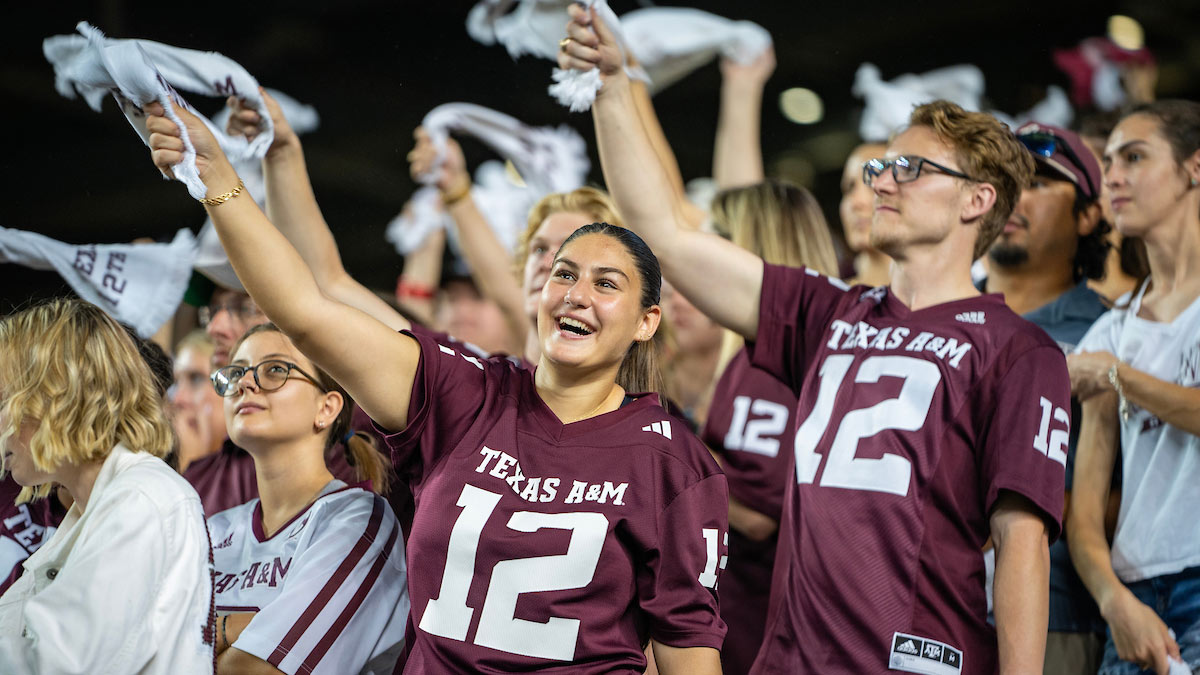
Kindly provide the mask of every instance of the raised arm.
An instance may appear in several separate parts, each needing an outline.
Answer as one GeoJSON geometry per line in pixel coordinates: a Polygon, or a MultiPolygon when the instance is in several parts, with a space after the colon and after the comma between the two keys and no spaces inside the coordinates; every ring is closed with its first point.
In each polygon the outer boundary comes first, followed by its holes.
{"type": "Polygon", "coordinates": [[[1078,442],[1069,518],[1066,522],[1070,554],[1075,567],[1109,625],[1119,658],[1167,673],[1167,654],[1179,659],[1179,647],[1153,609],[1144,604],[1122,583],[1113,570],[1111,551],[1105,532],[1105,514],[1113,468],[1117,459],[1118,435],[1117,396],[1111,391],[1093,396],[1082,402],[1082,423],[1078,442]]]}
{"type": "MultiPolygon", "coordinates": [[[[524,295],[512,267],[512,256],[501,253],[507,250],[475,203],[470,193],[471,181],[461,149],[453,139],[448,139],[445,159],[437,179],[437,185],[446,211],[454,219],[462,252],[480,293],[499,307],[513,336],[513,347],[524,346],[530,324],[523,302],[524,295]]],[[[428,171],[436,157],[436,149],[425,131],[419,127],[413,132],[416,145],[409,155],[410,171],[415,177],[428,171]]]]}
{"type": "Polygon", "coordinates": [[[665,170],[661,166],[639,116],[631,83],[622,70],[614,38],[600,20],[573,4],[568,32],[572,40],[559,55],[559,66],[584,70],[599,67],[605,82],[593,108],[601,162],[608,187],[626,224],[644,238],[660,260],[665,277],[707,316],[750,339],[756,338],[763,269],[763,260],[716,236],[690,230],[665,170]],[[587,27],[595,23],[595,34],[587,27]]]}
{"type": "MultiPolygon", "coordinates": [[[[324,294],[296,248],[279,232],[246,194],[205,206],[239,279],[266,316],[291,337],[299,349],[341,383],[372,418],[389,429],[400,430],[406,426],[409,401],[420,356],[417,342],[356,308],[324,294]]],[[[210,198],[231,194],[241,181],[207,128],[188,112],[177,105],[174,109],[187,128],[188,135],[196,149],[196,164],[210,198]]],[[[153,163],[166,173],[182,159],[183,144],[180,129],[156,103],[146,109],[153,163]]]]}
{"type": "MultiPolygon", "coordinates": [[[[260,90],[275,126],[275,139],[262,164],[266,188],[266,216],[292,244],[308,266],[322,291],[332,298],[359,309],[395,330],[408,329],[411,323],[371,291],[352,278],[345,269],[335,240],[315,198],[300,140],[288,123],[277,102],[266,91],[260,90]]],[[[234,98],[229,103],[233,110],[228,131],[253,137],[257,132],[260,121],[257,112],[243,106],[234,98]]]]}
{"type": "Polygon", "coordinates": [[[765,84],[774,70],[776,63],[773,48],[769,48],[751,64],[741,65],[727,59],[721,61],[722,82],[713,163],[713,177],[719,189],[750,185],[764,181],[764,172],[761,145],[761,127],[762,101],[765,84]]]}

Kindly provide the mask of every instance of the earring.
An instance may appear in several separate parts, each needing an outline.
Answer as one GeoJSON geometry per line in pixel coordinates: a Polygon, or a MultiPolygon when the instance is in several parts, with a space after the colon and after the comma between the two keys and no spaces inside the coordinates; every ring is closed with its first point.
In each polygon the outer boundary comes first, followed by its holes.
{"type": "Polygon", "coordinates": [[[1200,181],[1196,180],[1198,179],[1194,177],[1192,177],[1190,183],[1192,187],[1197,187],[1195,186],[1200,185],[1200,181]]]}
{"type": "Polygon", "coordinates": [[[318,423],[318,427],[323,429],[326,425],[326,423],[325,421],[321,421],[319,422],[318,423]]]}

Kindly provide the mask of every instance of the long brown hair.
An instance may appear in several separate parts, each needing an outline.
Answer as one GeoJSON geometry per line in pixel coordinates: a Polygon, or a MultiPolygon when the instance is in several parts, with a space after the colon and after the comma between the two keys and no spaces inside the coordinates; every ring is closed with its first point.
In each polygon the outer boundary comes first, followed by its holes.
{"type": "MultiPolygon", "coordinates": [[[[320,384],[325,390],[338,392],[343,400],[343,405],[333,423],[325,433],[325,451],[329,450],[337,441],[345,441],[345,456],[347,461],[355,470],[357,478],[361,481],[369,481],[373,492],[382,495],[388,493],[390,478],[390,461],[379,450],[373,437],[361,432],[349,433],[355,405],[353,398],[327,373],[314,363],[312,367],[320,384]]],[[[235,354],[245,340],[258,333],[271,332],[288,337],[272,322],[251,327],[236,343],[230,353],[235,354]]]]}

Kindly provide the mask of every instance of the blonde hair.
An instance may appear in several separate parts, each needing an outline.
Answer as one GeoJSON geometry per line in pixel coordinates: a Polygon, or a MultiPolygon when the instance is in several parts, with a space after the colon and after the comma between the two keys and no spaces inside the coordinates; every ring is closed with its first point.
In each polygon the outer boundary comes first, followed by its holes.
{"type": "Polygon", "coordinates": [[[529,253],[529,245],[535,234],[546,218],[557,213],[580,213],[595,222],[603,222],[623,228],[623,222],[617,214],[615,203],[607,193],[596,188],[585,186],[566,193],[554,193],[545,196],[529,210],[526,229],[522,232],[518,240],[514,261],[518,276],[524,267],[529,253]]]}
{"type": "MultiPolygon", "coordinates": [[[[173,448],[174,436],[151,372],[125,329],[98,307],[78,299],[60,299],[40,304],[0,320],[0,412],[4,413],[0,433],[0,447],[18,434],[23,421],[33,420],[39,424],[28,445],[33,463],[39,471],[52,472],[63,466],[104,460],[118,442],[132,451],[147,452],[162,459],[173,448]]],[[[23,488],[16,502],[21,503],[50,494],[51,484],[23,488]]]]}
{"type": "MultiPolygon", "coordinates": [[[[338,392],[344,401],[342,407],[326,434],[325,450],[329,450],[337,441],[344,441],[346,462],[354,468],[358,480],[370,482],[372,491],[383,496],[390,489],[391,464],[383,453],[379,450],[373,437],[368,434],[350,430],[355,406],[353,398],[330,375],[313,362],[314,374],[322,388],[329,392],[338,392]]],[[[240,338],[231,351],[231,355],[237,352],[243,342],[251,336],[268,331],[291,339],[273,323],[266,323],[252,327],[240,338]]]]}
{"type": "Polygon", "coordinates": [[[1034,177],[1035,165],[1031,153],[1019,142],[1006,124],[987,113],[968,111],[949,101],[939,100],[916,107],[909,119],[910,126],[924,126],[930,128],[939,139],[953,148],[962,172],[968,175],[971,180],[992,185],[996,192],[995,204],[980,220],[972,261],[982,257],[1002,231],[1007,220],[1015,208],[1022,192],[1034,177]]]}
{"type": "MultiPolygon", "coordinates": [[[[792,267],[805,266],[827,275],[837,277],[836,256],[828,224],[816,199],[804,188],[778,179],[768,179],[753,185],[723,190],[713,198],[711,210],[714,227],[738,246],[760,257],[767,263],[792,267]]],[[[740,335],[726,329],[716,370],[719,374],[745,343],[740,335]]]]}

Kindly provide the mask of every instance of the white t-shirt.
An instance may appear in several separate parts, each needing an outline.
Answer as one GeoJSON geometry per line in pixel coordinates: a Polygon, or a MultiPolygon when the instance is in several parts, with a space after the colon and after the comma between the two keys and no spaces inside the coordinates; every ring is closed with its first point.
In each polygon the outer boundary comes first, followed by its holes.
{"type": "Polygon", "coordinates": [[[211,614],[212,588],[210,548],[199,497],[190,485],[160,459],[116,445],[103,464],[84,511],[74,504],[53,536],[24,562],[25,572],[0,599],[0,673],[7,675],[31,673],[63,673],[165,675],[213,673],[214,625],[211,614]]]}
{"type": "Polygon", "coordinates": [[[257,614],[231,646],[267,661],[285,673],[353,673],[390,675],[402,648],[409,607],[403,540],[398,522],[385,499],[368,491],[334,480],[327,485],[318,499],[269,537],[263,533],[261,508],[258,498],[213,515],[209,520],[215,564],[215,603],[217,615],[251,612],[257,614]]]}
{"type": "MultiPolygon", "coordinates": [[[[1112,550],[1113,568],[1122,581],[1131,582],[1178,572],[1200,564],[1200,474],[1200,437],[1167,424],[1130,401],[1130,418],[1121,422],[1121,447],[1123,459],[1123,482],[1119,517],[1112,550]]],[[[1200,297],[1168,324],[1137,317],[1145,291],[1145,284],[1135,294],[1127,309],[1114,309],[1102,316],[1080,342],[1076,352],[1108,351],[1132,367],[1160,379],[1187,387],[1200,387],[1200,297]]]]}

